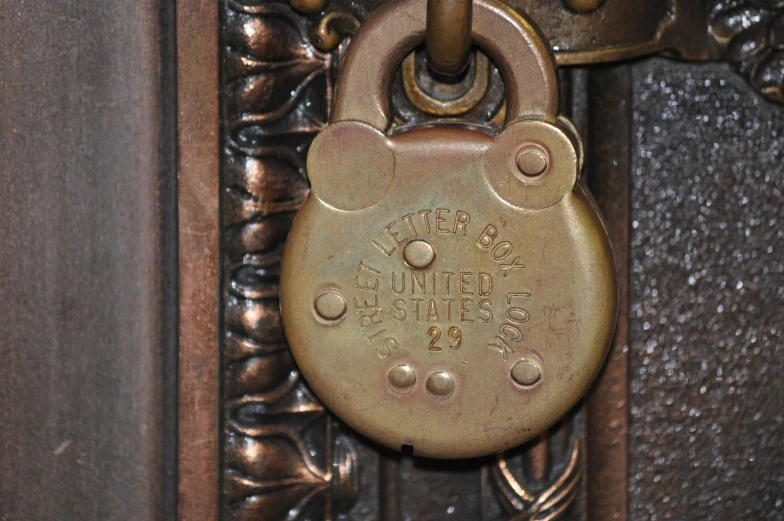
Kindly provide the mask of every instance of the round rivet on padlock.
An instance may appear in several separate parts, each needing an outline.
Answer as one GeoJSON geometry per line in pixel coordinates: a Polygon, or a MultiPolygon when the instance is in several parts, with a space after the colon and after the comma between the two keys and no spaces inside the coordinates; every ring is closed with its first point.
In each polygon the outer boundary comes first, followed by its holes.
{"type": "Polygon", "coordinates": [[[426,388],[432,398],[438,401],[443,401],[448,399],[453,395],[455,388],[455,383],[453,377],[446,372],[442,371],[438,371],[431,374],[426,381],[426,388]]]}
{"type": "Polygon", "coordinates": [[[567,194],[572,192],[577,181],[578,165],[578,155],[569,135],[557,125],[545,121],[523,120],[509,126],[498,136],[485,154],[485,174],[492,188],[501,199],[516,207],[531,210],[544,209],[557,203],[567,194]]]}
{"type": "Polygon", "coordinates": [[[394,367],[390,369],[387,376],[390,387],[397,393],[407,393],[411,391],[416,383],[417,379],[416,374],[412,368],[408,365],[403,364],[394,367]]]}
{"type": "Polygon", "coordinates": [[[535,385],[540,381],[542,374],[541,369],[537,363],[531,360],[524,359],[517,362],[513,367],[511,371],[511,377],[515,382],[521,386],[528,388],[535,385]]]}
{"type": "Polygon", "coordinates": [[[533,144],[525,146],[518,152],[516,162],[518,168],[522,174],[528,177],[535,177],[544,173],[548,165],[549,160],[547,151],[541,147],[533,144]]]}
{"type": "Polygon", "coordinates": [[[314,309],[318,317],[328,322],[334,322],[343,318],[347,310],[347,306],[344,298],[337,289],[330,288],[317,295],[314,301],[314,309]]]}
{"type": "Polygon", "coordinates": [[[406,264],[416,269],[421,269],[426,268],[431,265],[435,258],[435,250],[429,242],[417,239],[408,242],[404,248],[403,253],[406,264]]]}

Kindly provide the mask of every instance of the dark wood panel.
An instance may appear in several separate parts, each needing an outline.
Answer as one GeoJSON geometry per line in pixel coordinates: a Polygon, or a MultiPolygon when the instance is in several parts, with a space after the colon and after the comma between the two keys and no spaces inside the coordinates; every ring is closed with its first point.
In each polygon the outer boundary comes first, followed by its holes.
{"type": "Polygon", "coordinates": [[[165,319],[166,256],[162,226],[163,205],[173,204],[163,156],[169,152],[161,146],[162,126],[159,1],[77,0],[65,0],[31,5],[20,2],[0,1],[0,176],[0,339],[0,517],[4,520],[60,519],[89,520],[155,520],[163,517],[166,490],[164,444],[164,362],[169,324],[165,319]]]}

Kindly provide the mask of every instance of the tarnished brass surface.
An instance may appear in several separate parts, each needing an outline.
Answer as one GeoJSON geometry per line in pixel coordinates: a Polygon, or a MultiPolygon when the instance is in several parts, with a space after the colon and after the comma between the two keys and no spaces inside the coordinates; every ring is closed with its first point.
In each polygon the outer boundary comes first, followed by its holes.
{"type": "MultiPolygon", "coordinates": [[[[379,9],[353,38],[342,63],[337,85],[337,94],[329,121],[355,120],[364,122],[379,130],[386,130],[391,116],[388,91],[395,66],[415,47],[424,42],[426,10],[424,5],[410,3],[390,2],[379,9]]],[[[491,56],[506,80],[507,98],[507,113],[514,115],[534,115],[554,121],[558,110],[558,85],[551,51],[536,26],[528,19],[501,3],[473,2],[473,42],[491,56]]]]}
{"type": "Polygon", "coordinates": [[[529,21],[498,2],[479,0],[474,5],[474,37],[504,73],[509,94],[505,129],[495,137],[476,127],[435,124],[400,129],[389,137],[388,91],[394,66],[424,36],[425,10],[418,0],[402,0],[388,4],[367,21],[356,35],[343,61],[331,123],[318,135],[309,152],[308,171],[313,189],[291,228],[281,272],[281,312],[291,350],[309,385],[331,410],[359,432],[394,449],[409,445],[415,454],[439,458],[480,456],[508,449],[540,433],[567,412],[585,392],[601,366],[614,330],[617,307],[616,275],[611,248],[598,212],[577,181],[579,166],[574,126],[558,126],[558,94],[553,57],[529,21]],[[544,165],[539,172],[519,171],[519,156],[535,150],[544,165]]]}
{"type": "Polygon", "coordinates": [[[436,72],[446,75],[455,75],[463,71],[468,64],[471,41],[472,0],[427,0],[426,45],[428,63],[436,72]]]}
{"type": "Polygon", "coordinates": [[[320,50],[325,52],[335,50],[342,40],[356,31],[360,24],[359,20],[347,13],[336,11],[324,16],[313,31],[311,36],[314,46],[320,50]]]}
{"type": "MultiPolygon", "coordinates": [[[[688,60],[726,60],[738,65],[739,70],[755,88],[768,98],[781,103],[784,74],[782,70],[781,22],[784,11],[784,4],[776,0],[708,0],[704,2],[689,0],[504,0],[510,7],[531,17],[547,38],[559,65],[577,65],[619,61],[663,52],[688,60]]],[[[326,8],[314,37],[318,47],[325,51],[321,38],[326,26],[333,27],[329,40],[334,46],[355,30],[358,23],[336,23],[343,19],[363,20],[382,4],[384,0],[366,0],[359,2],[332,0],[326,8]]],[[[450,36],[439,40],[439,45],[455,54],[455,35],[465,28],[458,23],[448,26],[450,36]]],[[[295,0],[292,5],[301,6],[305,0],[295,0]]]]}
{"type": "Polygon", "coordinates": [[[407,98],[418,109],[429,114],[435,114],[442,117],[460,116],[474,109],[483,99],[487,93],[490,81],[490,65],[487,56],[478,51],[462,81],[451,83],[436,82],[423,63],[418,65],[416,53],[409,54],[403,61],[401,65],[402,84],[407,98]],[[420,85],[420,81],[426,84],[424,88],[420,85]]]}
{"type": "MultiPolygon", "coordinates": [[[[729,24],[729,28],[741,30],[766,18],[764,11],[776,8],[775,0],[732,2],[713,0],[706,2],[690,0],[503,0],[512,8],[531,17],[545,35],[555,54],[558,63],[572,65],[616,61],[667,51],[685,59],[702,60],[721,57],[713,46],[708,24],[713,12],[719,11],[736,13],[735,19],[748,18],[744,23],[729,24]]],[[[444,15],[444,19],[451,17],[450,24],[442,23],[446,31],[445,36],[437,41],[446,54],[457,54],[460,49],[456,36],[466,29],[464,16],[458,13],[464,12],[465,6],[456,2],[443,2],[444,7],[450,4],[457,7],[444,15]]],[[[361,3],[347,0],[332,0],[326,8],[326,15],[339,11],[348,13],[362,20],[383,4],[383,0],[365,0],[361,3]]],[[[304,0],[294,0],[298,6],[304,0]]]]}

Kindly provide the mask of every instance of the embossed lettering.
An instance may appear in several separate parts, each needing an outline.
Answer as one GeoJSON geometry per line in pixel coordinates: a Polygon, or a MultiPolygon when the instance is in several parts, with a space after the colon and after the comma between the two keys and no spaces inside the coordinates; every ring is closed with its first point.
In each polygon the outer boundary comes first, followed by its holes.
{"type": "MultiPolygon", "coordinates": [[[[376,348],[376,356],[381,359],[388,357],[391,353],[391,349],[396,349],[398,345],[397,341],[393,338],[390,337],[385,339],[382,344],[376,348]]],[[[369,343],[372,348],[374,345],[374,341],[380,336],[388,330],[382,329],[371,336],[366,335],[365,338],[369,343]]]]}
{"type": "Polygon", "coordinates": [[[420,308],[419,304],[424,300],[422,299],[410,299],[414,302],[415,302],[415,306],[416,320],[419,321],[420,319],[420,308]]]}
{"type": "Polygon", "coordinates": [[[512,270],[517,269],[521,269],[525,267],[523,264],[519,264],[520,257],[516,256],[512,262],[508,264],[500,264],[500,268],[502,269],[504,277],[507,277],[512,270]]]}
{"type": "Polygon", "coordinates": [[[431,321],[438,321],[439,319],[435,301],[431,298],[430,300],[427,313],[426,320],[431,321]]]}
{"type": "Polygon", "coordinates": [[[485,250],[491,249],[490,254],[492,259],[498,263],[504,277],[508,277],[513,270],[525,268],[524,264],[520,263],[520,255],[516,256],[510,263],[501,263],[510,256],[514,248],[511,242],[507,241],[500,242],[493,247],[495,239],[498,237],[498,230],[494,225],[488,224],[476,242],[477,246],[485,250]]]}
{"type": "Polygon", "coordinates": [[[450,230],[447,228],[443,228],[441,225],[445,223],[446,219],[440,215],[443,213],[449,213],[451,210],[447,209],[440,208],[436,210],[436,232],[441,233],[450,233],[450,230]]]}
{"type": "Polygon", "coordinates": [[[392,279],[392,291],[396,294],[401,294],[405,291],[406,281],[405,273],[401,273],[401,287],[399,291],[396,287],[396,273],[393,271],[391,275],[392,279]]]}
{"type": "Polygon", "coordinates": [[[456,299],[442,299],[442,302],[446,303],[447,307],[447,320],[451,320],[452,319],[451,314],[451,303],[456,301],[454,300],[456,299]]]}
{"type": "Polygon", "coordinates": [[[418,214],[422,216],[424,224],[425,224],[426,231],[429,235],[431,233],[429,219],[429,214],[432,212],[429,210],[423,210],[418,212],[418,214]]]}
{"type": "Polygon", "coordinates": [[[469,291],[468,288],[470,281],[464,280],[474,274],[471,272],[460,272],[460,294],[466,296],[472,296],[473,292],[469,291]]]}
{"type": "Polygon", "coordinates": [[[446,287],[446,291],[447,295],[451,295],[450,288],[450,277],[455,274],[451,272],[442,272],[440,273],[444,276],[446,287]]]}
{"type": "Polygon", "coordinates": [[[492,278],[488,273],[478,273],[479,287],[478,292],[480,296],[489,296],[492,291],[492,278]]]}
{"type": "Polygon", "coordinates": [[[365,300],[363,305],[360,305],[359,301],[359,297],[354,297],[354,305],[357,310],[369,309],[373,309],[378,308],[378,295],[374,295],[374,299],[372,303],[365,300]]]}
{"type": "Polygon", "coordinates": [[[406,221],[414,236],[418,236],[418,234],[411,219],[412,218],[414,214],[412,212],[401,217],[401,219],[406,221]]]}
{"type": "Polygon", "coordinates": [[[465,308],[467,304],[474,301],[471,299],[461,299],[460,306],[460,321],[463,323],[472,323],[475,321],[470,319],[466,318],[466,315],[471,311],[465,308]]]}
{"type": "Polygon", "coordinates": [[[441,347],[436,345],[436,343],[440,339],[441,333],[440,329],[434,326],[429,328],[427,334],[432,337],[431,341],[429,344],[429,351],[437,351],[435,352],[441,351],[441,347]]]}
{"type": "Polygon", "coordinates": [[[356,312],[360,315],[359,319],[360,327],[363,330],[367,329],[374,325],[378,325],[382,323],[381,318],[375,319],[382,313],[382,309],[378,308],[373,310],[371,314],[364,314],[367,312],[364,310],[360,310],[356,312]]]}
{"type": "Polygon", "coordinates": [[[491,252],[491,256],[495,261],[499,261],[503,260],[511,253],[512,249],[512,244],[507,241],[505,241],[498,244],[491,252]]]}
{"type": "Polygon", "coordinates": [[[401,299],[395,299],[393,302],[393,313],[392,315],[394,320],[401,322],[405,321],[408,315],[405,309],[405,301],[401,299]],[[398,316],[395,315],[396,312],[401,314],[398,316]]]}
{"type": "Polygon", "coordinates": [[[411,272],[411,282],[412,280],[411,289],[411,293],[414,294],[415,286],[419,288],[420,292],[424,295],[426,292],[426,280],[425,273],[416,274],[411,272]],[[421,282],[417,277],[417,275],[421,275],[421,282]]]}
{"type": "Polygon", "coordinates": [[[399,246],[408,240],[406,239],[397,240],[398,232],[392,232],[391,230],[398,222],[392,222],[384,228],[387,235],[392,239],[396,246],[399,246]]]}
{"type": "Polygon", "coordinates": [[[522,332],[517,328],[509,324],[503,324],[499,329],[500,333],[505,337],[508,336],[504,333],[507,331],[512,331],[511,340],[513,342],[519,342],[522,338],[522,332]]]}
{"type": "Polygon", "coordinates": [[[377,242],[374,240],[371,242],[384,254],[389,257],[390,256],[396,251],[396,247],[394,247],[389,251],[388,251],[382,246],[377,242]]]}
{"type": "Polygon", "coordinates": [[[359,276],[355,276],[354,288],[364,291],[373,292],[377,292],[379,284],[379,279],[375,279],[375,284],[371,287],[368,283],[368,281],[364,281],[364,282],[361,286],[359,276]]]}
{"type": "Polygon", "coordinates": [[[451,326],[448,331],[447,336],[450,341],[454,343],[454,345],[450,345],[449,349],[453,351],[457,351],[460,347],[462,342],[462,334],[461,329],[455,326],[451,326]]]}
{"type": "Polygon", "coordinates": [[[490,309],[492,305],[491,301],[487,300],[483,300],[479,302],[478,306],[480,310],[478,320],[483,323],[490,323],[493,319],[493,315],[490,309]]]}
{"type": "Polygon", "coordinates": [[[386,329],[383,329],[371,336],[366,335],[365,337],[368,341],[370,344],[372,346],[375,339],[387,331],[386,329]]]}
{"type": "Polygon", "coordinates": [[[492,224],[488,224],[485,228],[480,236],[477,240],[476,243],[480,248],[487,249],[491,247],[495,238],[498,233],[496,228],[492,224]]]}
{"type": "Polygon", "coordinates": [[[456,234],[458,229],[460,229],[463,236],[467,235],[466,234],[466,226],[470,221],[470,216],[466,213],[462,211],[457,211],[455,217],[454,224],[452,232],[456,234]]]}
{"type": "Polygon", "coordinates": [[[385,358],[389,356],[392,349],[395,349],[399,346],[396,340],[392,338],[386,338],[384,341],[383,346],[377,348],[376,353],[379,358],[385,358]]]}
{"type": "Polygon", "coordinates": [[[530,315],[524,310],[520,308],[510,308],[506,310],[505,315],[508,320],[519,324],[524,323],[529,321],[530,315]]]}
{"type": "Polygon", "coordinates": [[[503,360],[507,360],[510,353],[514,353],[514,349],[506,343],[506,341],[500,336],[496,336],[495,339],[498,344],[490,343],[487,346],[487,347],[502,354],[503,360]]]}
{"type": "Polygon", "coordinates": [[[511,304],[512,299],[516,297],[525,298],[529,298],[531,297],[531,293],[527,292],[519,293],[514,293],[508,292],[506,295],[506,302],[507,304],[511,304]]]}
{"type": "MultiPolygon", "coordinates": [[[[447,332],[447,337],[452,344],[449,346],[449,350],[454,351],[458,351],[462,343],[462,332],[459,327],[451,326],[447,332]]],[[[438,352],[442,351],[442,348],[436,344],[441,336],[441,330],[438,326],[433,326],[428,329],[427,334],[431,339],[428,347],[429,351],[438,352]]]]}
{"type": "Polygon", "coordinates": [[[357,268],[357,272],[361,272],[362,270],[366,270],[378,275],[378,274],[382,273],[380,271],[373,268],[367,265],[362,261],[360,261],[358,266],[357,268]]]}

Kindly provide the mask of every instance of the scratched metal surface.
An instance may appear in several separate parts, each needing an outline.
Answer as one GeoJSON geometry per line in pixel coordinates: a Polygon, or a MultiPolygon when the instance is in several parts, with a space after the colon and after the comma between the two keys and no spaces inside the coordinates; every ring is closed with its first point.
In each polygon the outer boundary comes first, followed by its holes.
{"type": "Polygon", "coordinates": [[[713,520],[784,519],[784,227],[784,107],[765,102],[724,64],[693,65],[654,58],[634,65],[634,126],[632,210],[631,338],[630,513],[631,520],[713,520]]]}

